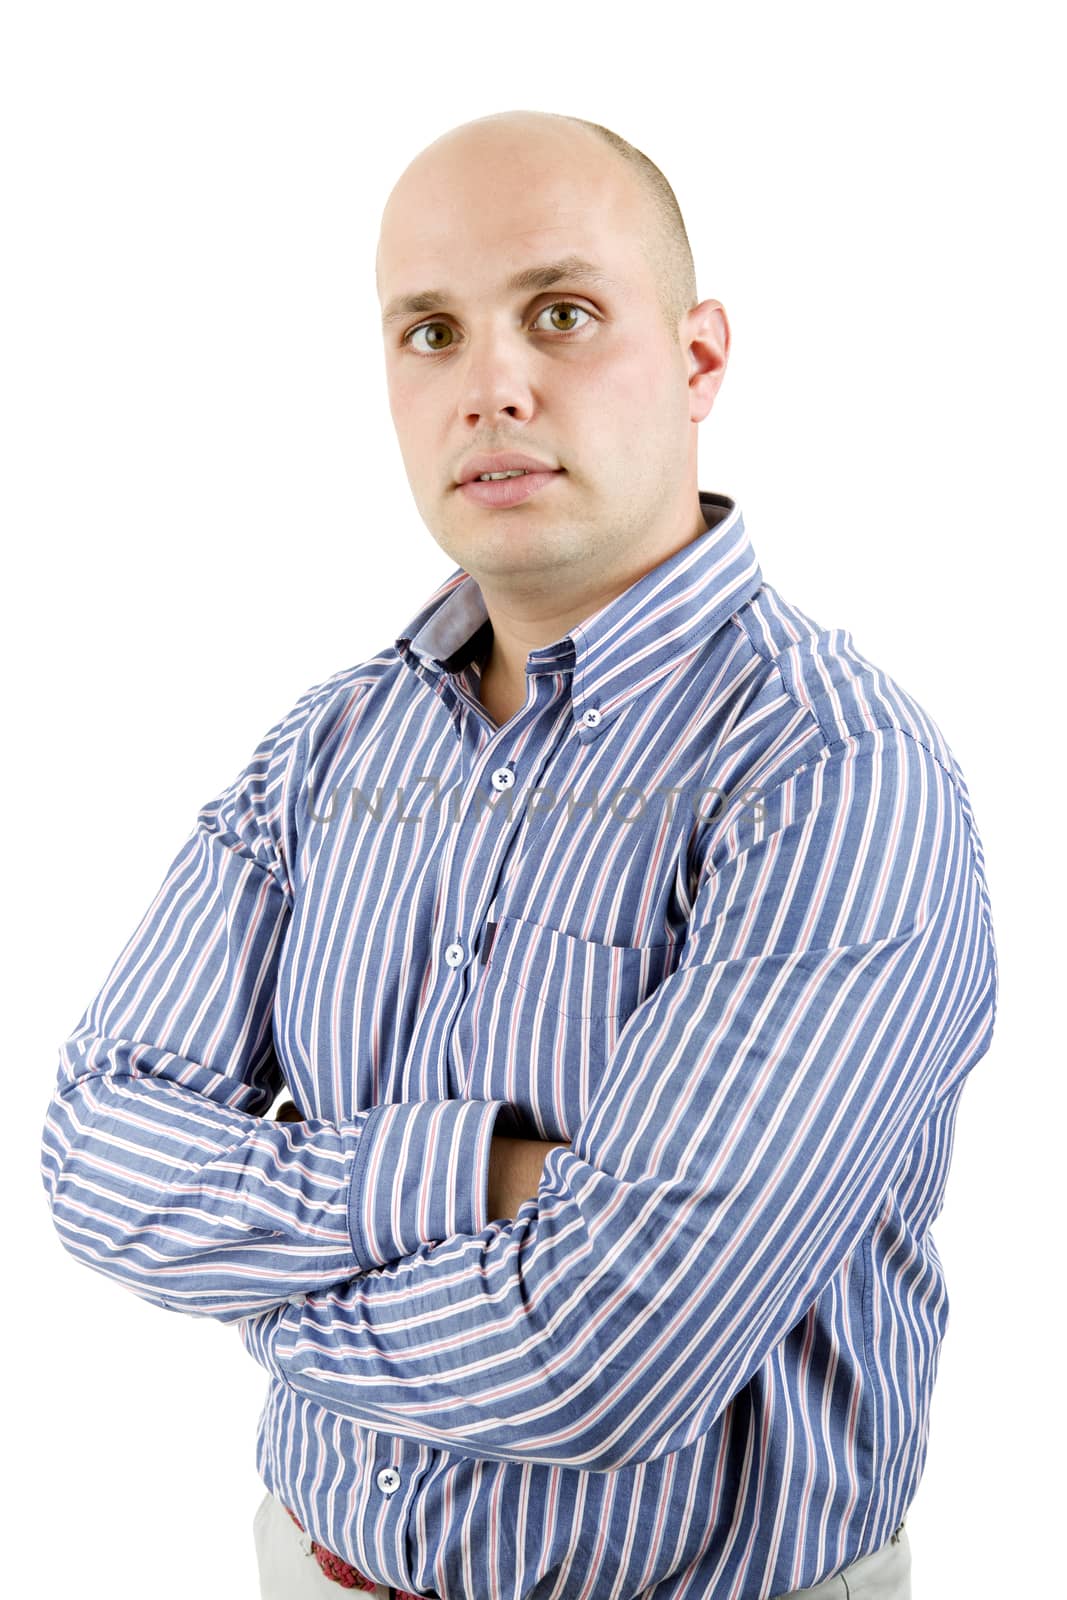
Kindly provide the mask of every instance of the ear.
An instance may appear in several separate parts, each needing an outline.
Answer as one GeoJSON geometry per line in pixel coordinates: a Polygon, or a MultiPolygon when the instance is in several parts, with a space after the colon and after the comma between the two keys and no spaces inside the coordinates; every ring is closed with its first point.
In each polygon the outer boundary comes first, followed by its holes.
{"type": "Polygon", "coordinates": [[[718,300],[708,299],[689,310],[683,320],[680,331],[690,370],[689,384],[692,421],[700,422],[709,414],[725,374],[730,344],[730,328],[724,308],[718,300]]]}

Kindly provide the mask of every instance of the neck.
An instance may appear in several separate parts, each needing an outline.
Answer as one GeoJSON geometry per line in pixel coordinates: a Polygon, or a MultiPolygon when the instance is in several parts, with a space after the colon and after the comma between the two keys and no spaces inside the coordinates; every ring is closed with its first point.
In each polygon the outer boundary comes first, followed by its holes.
{"type": "Polygon", "coordinates": [[[492,629],[492,638],[480,654],[479,700],[499,726],[526,704],[526,663],[530,651],[562,639],[575,624],[587,619],[684,546],[707,531],[707,524],[698,502],[696,525],[667,549],[653,554],[637,553],[626,567],[616,568],[608,578],[601,577],[567,596],[568,604],[560,610],[559,575],[555,573],[553,587],[533,593],[496,592],[490,580],[478,579],[492,629]]]}

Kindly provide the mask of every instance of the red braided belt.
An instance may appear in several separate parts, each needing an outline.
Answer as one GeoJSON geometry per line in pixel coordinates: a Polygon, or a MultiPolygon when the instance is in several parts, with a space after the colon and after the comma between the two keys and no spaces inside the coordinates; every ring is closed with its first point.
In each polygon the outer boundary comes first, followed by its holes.
{"type": "MultiPolygon", "coordinates": [[[[373,1593],[378,1587],[377,1583],[364,1575],[356,1568],[312,1539],[311,1550],[324,1574],[330,1579],[347,1588],[354,1588],[373,1593]]],[[[422,1600],[422,1598],[398,1588],[391,1591],[397,1600],[422,1600]]],[[[301,1532],[306,1531],[291,1509],[286,1506],[286,1511],[301,1532]]]]}

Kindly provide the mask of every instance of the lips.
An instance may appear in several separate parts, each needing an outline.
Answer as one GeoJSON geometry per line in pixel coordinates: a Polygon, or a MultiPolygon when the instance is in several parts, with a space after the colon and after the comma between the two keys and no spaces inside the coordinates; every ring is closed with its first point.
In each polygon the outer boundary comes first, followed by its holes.
{"type": "Polygon", "coordinates": [[[505,508],[518,506],[543,490],[566,472],[562,469],[552,469],[544,471],[524,473],[518,476],[486,481],[474,478],[457,486],[464,497],[480,505],[491,508],[505,508]]]}
{"type": "Polygon", "coordinates": [[[561,470],[546,461],[513,450],[473,454],[465,464],[457,481],[458,485],[477,479],[484,473],[490,474],[521,470],[536,474],[561,470]]]}

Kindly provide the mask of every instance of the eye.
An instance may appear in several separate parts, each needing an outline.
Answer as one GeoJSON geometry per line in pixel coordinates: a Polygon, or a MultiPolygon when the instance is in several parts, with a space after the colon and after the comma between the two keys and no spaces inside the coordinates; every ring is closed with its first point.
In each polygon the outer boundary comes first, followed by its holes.
{"type": "MultiPolygon", "coordinates": [[[[583,317],[589,318],[590,314],[581,307],[573,303],[564,301],[554,303],[542,309],[535,321],[539,321],[546,312],[552,312],[561,308],[571,315],[576,312],[583,317]]],[[[568,332],[577,331],[572,328],[564,330],[556,329],[557,332],[568,332]]]]}
{"type": "MultiPolygon", "coordinates": [[[[562,311],[571,318],[576,313],[582,317],[592,320],[592,314],[577,304],[565,301],[559,301],[543,307],[535,319],[535,325],[548,312],[562,311]]],[[[437,321],[420,323],[403,337],[402,344],[426,354],[426,348],[415,345],[412,342],[417,334],[430,329],[443,329],[451,331],[446,323],[437,321]]],[[[552,330],[564,338],[577,331],[577,328],[557,329],[552,330]]],[[[431,344],[428,353],[449,348],[449,345],[431,344]]]]}

